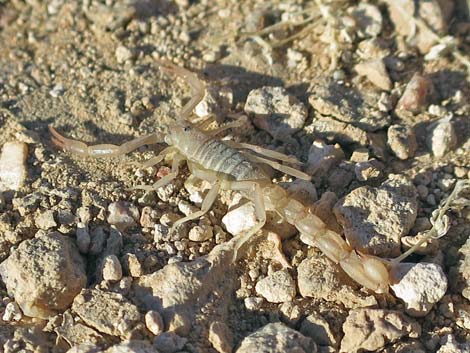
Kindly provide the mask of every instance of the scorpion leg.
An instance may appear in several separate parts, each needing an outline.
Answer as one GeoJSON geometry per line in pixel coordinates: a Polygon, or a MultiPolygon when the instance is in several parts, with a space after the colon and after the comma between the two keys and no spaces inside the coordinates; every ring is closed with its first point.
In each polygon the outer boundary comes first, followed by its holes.
{"type": "Polygon", "coordinates": [[[174,74],[181,77],[191,86],[192,92],[192,96],[189,102],[186,103],[181,112],[181,119],[187,120],[196,106],[204,97],[205,93],[205,89],[204,85],[197,75],[192,72],[181,67],[179,67],[168,61],[164,60],[156,60],[161,65],[164,72],[174,74]]]}
{"type": "Polygon", "coordinates": [[[242,143],[233,141],[223,141],[227,144],[234,148],[244,149],[248,149],[266,157],[282,161],[289,163],[298,165],[302,165],[303,163],[294,157],[288,156],[282,153],[264,148],[256,145],[246,143],[242,143]]]}
{"type": "Polygon", "coordinates": [[[52,126],[48,126],[52,136],[52,142],[57,146],[67,151],[80,156],[103,157],[114,157],[126,154],[146,144],[153,144],[161,142],[162,140],[161,136],[156,133],[136,138],[136,139],[126,142],[121,145],[105,144],[101,144],[89,146],[83,142],[67,138],[58,133],[52,126]]]}
{"type": "Polygon", "coordinates": [[[155,190],[156,190],[168,184],[177,177],[177,176],[179,172],[179,163],[185,159],[182,155],[178,154],[176,154],[173,159],[172,163],[171,172],[165,176],[160,179],[152,185],[137,185],[132,188],[135,189],[139,189],[148,191],[155,190]]]}
{"type": "Polygon", "coordinates": [[[132,162],[132,164],[140,168],[146,168],[151,167],[159,163],[169,154],[177,151],[177,148],[173,146],[169,146],[169,147],[164,148],[158,155],[142,163],[136,162],[132,162]]]}
{"type": "Polygon", "coordinates": [[[297,169],[281,164],[278,162],[258,156],[251,154],[250,154],[246,156],[255,162],[262,163],[263,163],[268,165],[275,169],[287,174],[303,180],[309,181],[311,180],[311,176],[297,169]]]}
{"type": "Polygon", "coordinates": [[[170,231],[173,231],[177,227],[182,224],[191,220],[199,218],[209,211],[213,204],[217,196],[220,189],[220,183],[218,180],[212,187],[207,194],[204,199],[201,206],[201,210],[190,214],[185,217],[178,220],[172,226],[170,231]]]}
{"type": "Polygon", "coordinates": [[[240,254],[240,249],[246,245],[250,240],[254,240],[253,235],[257,233],[264,225],[266,221],[266,212],[265,208],[264,199],[261,187],[257,182],[241,181],[236,182],[231,182],[230,189],[234,190],[243,191],[253,195],[253,199],[255,208],[255,214],[258,219],[258,223],[256,224],[243,235],[241,241],[238,243],[234,253],[234,261],[238,259],[240,254]]]}

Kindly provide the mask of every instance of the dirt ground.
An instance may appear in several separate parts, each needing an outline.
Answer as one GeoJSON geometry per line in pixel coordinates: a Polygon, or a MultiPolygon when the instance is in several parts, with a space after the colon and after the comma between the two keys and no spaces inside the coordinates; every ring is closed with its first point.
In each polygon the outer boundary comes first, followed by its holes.
{"type": "MultiPolygon", "coordinates": [[[[141,213],[153,210],[149,226],[141,221],[123,232],[123,243],[116,255],[120,260],[128,253],[137,255],[145,276],[163,268],[170,261],[191,261],[210,253],[214,246],[232,238],[221,220],[228,210],[233,193],[223,192],[205,219],[218,235],[201,242],[183,239],[155,241],[155,225],[183,216],[180,203],[195,208],[183,183],[191,175],[185,165],[171,186],[158,193],[132,189],[134,185],[150,185],[168,171],[169,161],[152,168],[140,169],[130,162],[149,159],[165,147],[165,143],[143,147],[125,157],[102,159],[76,156],[61,151],[51,143],[50,124],[66,136],[86,142],[121,144],[136,137],[165,129],[178,115],[191,93],[184,81],[164,74],[155,59],[164,58],[191,70],[217,92],[231,91],[234,101],[213,111],[219,124],[232,121],[226,116],[243,113],[249,91],[265,86],[283,86],[309,110],[302,127],[287,138],[276,138],[259,124],[246,123],[242,128],[233,128],[221,135],[236,141],[251,143],[308,161],[312,142],[319,139],[329,144],[338,143],[343,152],[342,178],[337,166],[312,180],[319,198],[328,191],[340,199],[361,186],[377,187],[393,173],[408,177],[417,188],[425,177],[429,179],[418,198],[417,219],[424,222],[452,190],[441,186],[438,181],[470,178],[470,83],[470,25],[465,10],[470,3],[443,1],[445,8],[456,5],[442,27],[428,35],[433,44],[427,46],[409,34],[404,34],[391,16],[391,5],[380,1],[288,1],[284,2],[182,0],[84,1],[0,0],[0,146],[9,141],[22,141],[28,143],[27,178],[19,191],[5,191],[0,209],[0,261],[4,260],[23,242],[42,232],[56,230],[74,240],[77,229],[79,208],[88,207],[91,216],[86,226],[94,230],[101,227],[109,234],[108,206],[115,201],[127,201],[141,213]],[[356,95],[340,114],[323,112],[315,100],[329,81],[339,85],[356,95]],[[418,149],[407,159],[398,159],[387,143],[387,129],[396,123],[413,131],[418,149]],[[432,154],[432,127],[450,114],[456,138],[441,157],[432,154]],[[417,109],[395,109],[408,84],[416,72],[430,80],[434,92],[417,92],[417,109]],[[379,164],[378,175],[362,180],[354,173],[354,154],[365,150],[379,164]],[[378,74],[380,83],[390,79],[389,88],[378,87],[371,78],[377,73],[360,75],[356,64],[366,62],[366,70],[375,58],[384,58],[386,72],[378,74]],[[15,201],[35,193],[46,195],[26,213],[20,212],[15,201]],[[365,3],[379,10],[361,24],[353,11],[365,3]],[[331,16],[314,15],[314,20],[300,25],[317,2],[328,8],[331,16]],[[54,210],[55,225],[43,227],[36,219],[47,210],[54,210]],[[454,40],[442,53],[426,58],[436,45],[449,36],[454,40]],[[61,221],[62,210],[72,215],[73,221],[61,221]],[[256,33],[283,21],[291,24],[256,33]],[[317,122],[324,118],[326,128],[322,132],[317,122]],[[378,100],[391,107],[377,110],[378,100]],[[379,30],[372,26],[380,18],[379,30]]],[[[343,325],[352,307],[336,299],[306,297],[299,294],[288,305],[264,301],[254,311],[246,307],[246,298],[255,297],[256,271],[266,274],[281,267],[274,256],[265,256],[261,244],[258,252],[241,260],[234,268],[238,284],[223,291],[226,312],[218,314],[230,333],[233,352],[246,336],[270,322],[281,321],[298,330],[304,317],[316,311],[327,321],[339,343],[344,335],[343,325]]],[[[443,299],[425,316],[415,318],[421,329],[420,335],[402,335],[370,350],[391,352],[436,351],[445,344],[444,337],[454,336],[459,345],[469,341],[468,299],[462,295],[462,287],[450,285],[443,299]]],[[[65,352],[72,346],[52,328],[52,321],[22,316],[20,320],[0,320],[0,352],[65,352]]],[[[441,264],[450,283],[453,269],[461,261],[470,261],[461,251],[470,231],[468,208],[450,214],[453,227],[439,242],[437,253],[426,255],[441,264]]],[[[179,352],[217,352],[207,334],[214,317],[204,312],[197,314],[192,329],[179,352]]],[[[299,262],[317,252],[302,243],[298,234],[283,240],[284,251],[295,279],[299,262]]],[[[353,285],[357,297],[375,296],[375,308],[404,312],[404,304],[392,295],[378,295],[353,285]]],[[[103,257],[99,254],[85,254],[88,287],[119,291],[97,279],[96,269],[103,257]]],[[[99,349],[105,349],[126,339],[103,332],[99,349]]],[[[0,280],[0,293],[5,306],[13,298],[0,280]]],[[[432,12],[425,20],[431,28],[438,20],[432,12]]],[[[277,174],[275,182],[289,182],[294,179],[277,174]]],[[[321,351],[338,351],[340,344],[322,347],[321,351]]],[[[410,261],[419,263],[425,255],[413,255],[410,261]]],[[[147,332],[142,339],[151,342],[155,339],[147,332]]],[[[415,235],[420,228],[416,223],[409,234],[415,235]]],[[[132,291],[123,296],[133,303],[132,291]]],[[[73,321],[82,322],[72,310],[73,321]]],[[[146,310],[136,302],[143,317],[146,310]]],[[[345,101],[332,99],[334,105],[345,101]]]]}

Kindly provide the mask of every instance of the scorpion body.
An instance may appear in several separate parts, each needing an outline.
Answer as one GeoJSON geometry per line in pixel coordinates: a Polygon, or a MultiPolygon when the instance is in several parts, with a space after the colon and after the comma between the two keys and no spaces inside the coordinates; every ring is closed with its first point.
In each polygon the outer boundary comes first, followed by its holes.
{"type": "Polygon", "coordinates": [[[152,166],[162,161],[166,155],[173,153],[171,172],[152,185],[136,186],[140,189],[153,190],[170,183],[177,175],[180,163],[185,159],[191,172],[195,177],[210,182],[212,187],[204,198],[200,210],[176,221],[173,228],[187,221],[199,218],[209,210],[221,189],[239,191],[245,197],[253,201],[258,223],[244,235],[248,239],[264,226],[266,219],[266,211],[274,211],[291,224],[302,234],[304,242],[317,247],[330,259],[339,265],[354,280],[365,287],[379,293],[388,292],[388,287],[391,283],[390,273],[398,262],[360,253],[351,248],[341,235],[329,229],[319,217],[312,213],[310,208],[290,196],[286,190],[270,181],[271,179],[263,168],[265,164],[288,174],[304,179],[309,180],[309,176],[296,169],[272,160],[275,159],[294,163],[292,158],[282,154],[251,145],[219,140],[213,136],[229,127],[237,126],[236,122],[212,131],[203,131],[188,120],[193,109],[204,97],[204,86],[194,73],[166,62],[160,62],[164,70],[182,76],[192,88],[192,98],[183,108],[178,120],[169,127],[166,134],[155,133],[135,139],[120,146],[106,144],[89,146],[81,142],[63,137],[54,128],[50,127],[54,143],[65,150],[76,154],[97,157],[119,156],[146,144],[165,142],[168,146],[158,155],[142,164],[143,167],[152,166]],[[248,153],[251,149],[258,154],[248,153]]]}

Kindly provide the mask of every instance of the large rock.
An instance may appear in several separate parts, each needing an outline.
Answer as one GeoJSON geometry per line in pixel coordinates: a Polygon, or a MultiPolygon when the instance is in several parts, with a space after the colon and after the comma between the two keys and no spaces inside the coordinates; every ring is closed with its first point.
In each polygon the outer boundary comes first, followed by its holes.
{"type": "Polygon", "coordinates": [[[9,294],[14,297],[25,315],[40,318],[47,318],[65,310],[72,302],[74,298],[86,284],[85,263],[72,239],[55,232],[24,241],[0,266],[0,274],[7,287],[9,294]]]}
{"type": "Polygon", "coordinates": [[[290,274],[287,269],[282,269],[271,274],[257,282],[255,288],[256,292],[265,298],[268,302],[275,303],[280,303],[293,300],[296,294],[296,286],[295,281],[290,274]]]}
{"type": "Polygon", "coordinates": [[[343,304],[346,308],[353,308],[376,305],[378,301],[372,296],[366,296],[354,289],[355,283],[335,264],[328,259],[323,255],[318,254],[316,257],[308,257],[299,264],[298,269],[298,285],[300,294],[304,297],[311,297],[339,303],[343,304]]]}
{"type": "Polygon", "coordinates": [[[254,115],[254,124],[261,129],[265,130],[275,138],[282,140],[289,140],[294,133],[302,128],[304,124],[308,114],[307,108],[295,97],[291,95],[282,87],[276,87],[266,86],[261,88],[252,90],[248,95],[244,109],[247,114],[254,115]]]}
{"type": "Polygon", "coordinates": [[[410,263],[402,263],[394,269],[393,278],[399,281],[391,286],[396,296],[405,302],[405,309],[408,314],[418,317],[425,316],[432,308],[444,295],[447,289],[447,279],[442,269],[439,265],[431,263],[420,263],[416,264],[410,263]]]}
{"type": "Polygon", "coordinates": [[[398,255],[400,251],[400,238],[407,234],[412,227],[416,219],[418,206],[415,187],[407,180],[400,177],[393,176],[378,188],[366,186],[355,189],[335,205],[334,211],[339,223],[343,226],[345,235],[352,247],[375,255],[394,256],[398,255]]]}
{"type": "Polygon", "coordinates": [[[375,131],[383,128],[389,125],[391,121],[391,117],[377,108],[379,97],[375,94],[362,94],[351,88],[333,81],[327,81],[326,85],[323,83],[315,86],[312,94],[309,98],[309,102],[314,109],[322,115],[329,116],[346,123],[367,131],[375,131]]]}
{"type": "Polygon", "coordinates": [[[88,325],[103,333],[114,336],[119,336],[125,338],[131,337],[133,331],[137,329],[136,325],[142,321],[141,316],[136,306],[130,302],[123,296],[119,293],[107,292],[95,289],[84,289],[75,299],[72,306],[72,310],[79,315],[82,320],[88,325]]]}
{"type": "Polygon", "coordinates": [[[282,323],[270,323],[248,336],[244,338],[236,352],[237,353],[252,353],[256,352],[277,353],[293,352],[298,353],[317,353],[317,347],[311,338],[306,337],[299,332],[288,327],[282,323]]]}
{"type": "Polygon", "coordinates": [[[376,351],[383,347],[388,343],[396,341],[403,337],[408,336],[412,338],[420,337],[421,329],[420,325],[399,312],[395,311],[378,309],[356,309],[350,311],[349,315],[343,325],[344,336],[341,345],[341,352],[347,352],[352,353],[366,351],[376,351]]]}
{"type": "MultiPolygon", "coordinates": [[[[237,282],[235,273],[231,270],[231,266],[239,251],[241,235],[227,242],[217,246],[208,255],[189,262],[181,262],[168,264],[160,270],[151,274],[141,276],[134,282],[133,287],[135,298],[148,310],[158,310],[162,315],[169,331],[184,336],[188,334],[191,328],[191,324],[204,306],[208,303],[210,307],[218,309],[217,314],[219,318],[227,314],[228,306],[228,299],[234,290],[237,282]]],[[[208,315],[207,311],[204,315],[208,315]]]]}

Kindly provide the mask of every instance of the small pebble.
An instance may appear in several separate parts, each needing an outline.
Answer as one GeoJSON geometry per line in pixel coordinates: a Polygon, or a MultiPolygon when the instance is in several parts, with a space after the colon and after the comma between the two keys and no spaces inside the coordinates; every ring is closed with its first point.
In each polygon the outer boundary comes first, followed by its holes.
{"type": "Polygon", "coordinates": [[[141,264],[139,260],[135,254],[131,253],[128,253],[124,255],[123,260],[124,266],[129,275],[135,278],[142,276],[144,272],[141,264]]]}
{"type": "Polygon", "coordinates": [[[344,153],[339,144],[332,145],[328,145],[320,140],[315,140],[309,150],[307,165],[307,173],[311,175],[317,174],[320,175],[325,175],[331,168],[339,163],[345,157],[344,153]]]}
{"type": "Polygon", "coordinates": [[[122,279],[122,268],[118,258],[114,255],[107,255],[103,262],[102,274],[103,278],[105,281],[116,282],[122,279]]]}
{"type": "Polygon", "coordinates": [[[457,138],[456,134],[455,129],[451,121],[447,118],[442,118],[436,125],[432,127],[432,131],[429,133],[427,141],[430,148],[435,157],[443,157],[447,153],[451,151],[456,148],[457,142],[457,138]]]}
{"type": "Polygon", "coordinates": [[[257,222],[256,217],[254,205],[252,202],[246,202],[246,203],[229,211],[222,219],[222,222],[225,227],[227,231],[233,235],[237,235],[252,228],[257,222]]]}
{"type": "Polygon", "coordinates": [[[48,210],[42,213],[41,213],[35,218],[35,222],[36,226],[40,229],[47,230],[53,228],[57,226],[57,224],[54,218],[54,211],[52,210],[48,210]]]}
{"type": "Polygon", "coordinates": [[[108,223],[116,226],[119,230],[123,231],[129,227],[134,226],[139,219],[139,212],[138,208],[128,202],[120,201],[111,203],[108,207],[109,214],[107,220],[108,223]]]}
{"type": "Polygon", "coordinates": [[[196,226],[192,228],[191,229],[188,236],[191,241],[199,242],[206,241],[212,239],[213,235],[213,231],[212,227],[208,226],[203,227],[199,226],[196,226]]]}
{"type": "Polygon", "coordinates": [[[121,64],[133,58],[134,56],[133,52],[129,49],[123,46],[118,46],[116,49],[115,53],[117,62],[121,64]]]}
{"type": "Polygon", "coordinates": [[[2,318],[5,322],[15,321],[19,321],[23,318],[23,314],[17,303],[13,301],[7,304],[2,318]]]}
{"type": "Polygon", "coordinates": [[[412,113],[418,113],[424,110],[429,102],[432,98],[434,94],[434,85],[430,79],[417,73],[411,78],[411,79],[407,85],[403,94],[397,104],[396,110],[404,110],[408,111],[412,113]]]}
{"type": "Polygon", "coordinates": [[[145,315],[145,323],[147,328],[150,332],[156,336],[160,334],[164,331],[164,323],[162,318],[159,312],[152,310],[148,311],[145,315]]]}
{"type": "Polygon", "coordinates": [[[399,159],[404,160],[413,157],[417,149],[417,143],[416,136],[412,129],[404,125],[393,125],[389,127],[387,134],[388,140],[388,144],[393,152],[399,159]]]}
{"type": "Polygon", "coordinates": [[[247,310],[253,311],[257,310],[261,308],[263,302],[263,298],[259,297],[248,297],[244,299],[244,304],[247,310]]]}
{"type": "Polygon", "coordinates": [[[359,75],[367,77],[367,79],[380,89],[388,91],[394,86],[389,76],[384,63],[382,59],[374,59],[355,65],[354,68],[359,75]]]}

